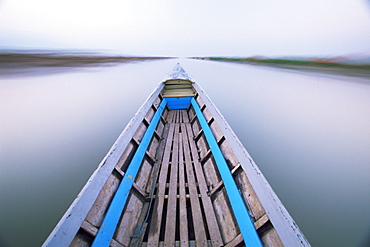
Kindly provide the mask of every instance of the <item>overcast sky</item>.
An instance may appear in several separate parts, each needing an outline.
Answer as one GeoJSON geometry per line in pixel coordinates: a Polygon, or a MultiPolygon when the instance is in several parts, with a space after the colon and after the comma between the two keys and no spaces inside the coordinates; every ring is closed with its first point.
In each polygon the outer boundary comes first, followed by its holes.
{"type": "Polygon", "coordinates": [[[268,56],[303,55],[340,55],[370,51],[370,0],[231,0],[227,1],[211,0],[106,0],[102,1],[88,0],[0,0],[0,48],[86,49],[111,50],[120,54],[141,55],[190,56],[243,56],[264,55],[268,56]]]}

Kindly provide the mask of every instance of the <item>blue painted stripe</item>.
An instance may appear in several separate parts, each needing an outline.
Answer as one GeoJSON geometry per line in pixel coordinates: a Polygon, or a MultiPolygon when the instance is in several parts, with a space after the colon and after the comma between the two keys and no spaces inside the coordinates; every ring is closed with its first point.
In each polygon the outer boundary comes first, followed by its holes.
{"type": "Polygon", "coordinates": [[[251,219],[242,197],[233,178],[229,168],[223,155],[212,132],[197,103],[193,97],[191,103],[195,111],[204,133],[207,141],[210,147],[212,153],[214,157],[219,171],[225,186],[233,211],[238,224],[246,245],[247,247],[262,246],[262,244],[251,219]]]}
{"type": "Polygon", "coordinates": [[[167,103],[166,99],[163,99],[157,111],[154,115],[149,126],[143,137],[141,142],[130,163],[123,179],[120,184],[112,201],[105,217],[100,228],[92,245],[93,247],[104,246],[109,246],[110,243],[125,205],[134,181],[140,167],[146,151],[152,138],[154,132],[160,119],[160,117],[167,103]]]}
{"type": "Polygon", "coordinates": [[[191,98],[193,97],[168,97],[170,98],[166,98],[169,109],[173,110],[178,109],[186,109],[190,106],[191,98]]]}

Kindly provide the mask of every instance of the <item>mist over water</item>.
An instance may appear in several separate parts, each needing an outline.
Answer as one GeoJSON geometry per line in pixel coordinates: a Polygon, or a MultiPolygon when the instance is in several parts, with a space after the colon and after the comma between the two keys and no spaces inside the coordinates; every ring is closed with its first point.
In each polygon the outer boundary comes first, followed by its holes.
{"type": "MultiPolygon", "coordinates": [[[[318,74],[301,74],[244,65],[192,60],[180,60],[181,64],[209,95],[243,143],[295,221],[313,246],[361,246],[369,235],[370,179],[370,81],[344,77],[332,78],[318,74]]],[[[69,72],[28,77],[0,77],[0,211],[0,246],[40,246],[76,196],[125,126],[152,91],[179,60],[165,60],[160,61],[126,64],[118,66],[92,68],[69,72]]]]}

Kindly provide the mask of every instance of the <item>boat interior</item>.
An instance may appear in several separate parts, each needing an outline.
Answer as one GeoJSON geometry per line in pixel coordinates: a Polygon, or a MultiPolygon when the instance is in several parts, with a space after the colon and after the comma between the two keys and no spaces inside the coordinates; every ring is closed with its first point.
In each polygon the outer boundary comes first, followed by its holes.
{"type": "Polygon", "coordinates": [[[235,217],[225,186],[194,108],[190,103],[191,99],[195,100],[214,136],[245,204],[248,210],[249,216],[261,241],[264,246],[283,246],[263,207],[249,182],[248,177],[237,159],[218,125],[199,96],[192,87],[192,82],[188,80],[169,80],[158,97],[153,103],[120,159],[109,177],[74,239],[71,246],[91,246],[97,234],[103,223],[106,213],[133,158],[155,114],[161,106],[160,104],[166,97],[168,101],[161,115],[132,185],[125,207],[119,218],[110,246],[245,246],[244,239],[235,217]]]}

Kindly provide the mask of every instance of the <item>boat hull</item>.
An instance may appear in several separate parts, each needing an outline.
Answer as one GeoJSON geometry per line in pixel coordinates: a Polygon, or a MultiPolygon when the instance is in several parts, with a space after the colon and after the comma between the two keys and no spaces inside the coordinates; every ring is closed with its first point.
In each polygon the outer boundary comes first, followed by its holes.
{"type": "Polygon", "coordinates": [[[221,114],[199,85],[186,78],[177,81],[172,78],[159,85],[131,120],[78,196],[45,242],[44,246],[210,246],[309,246],[308,242],[280,201],[244,147],[221,114]],[[187,95],[178,94],[180,87],[187,95]]]}

